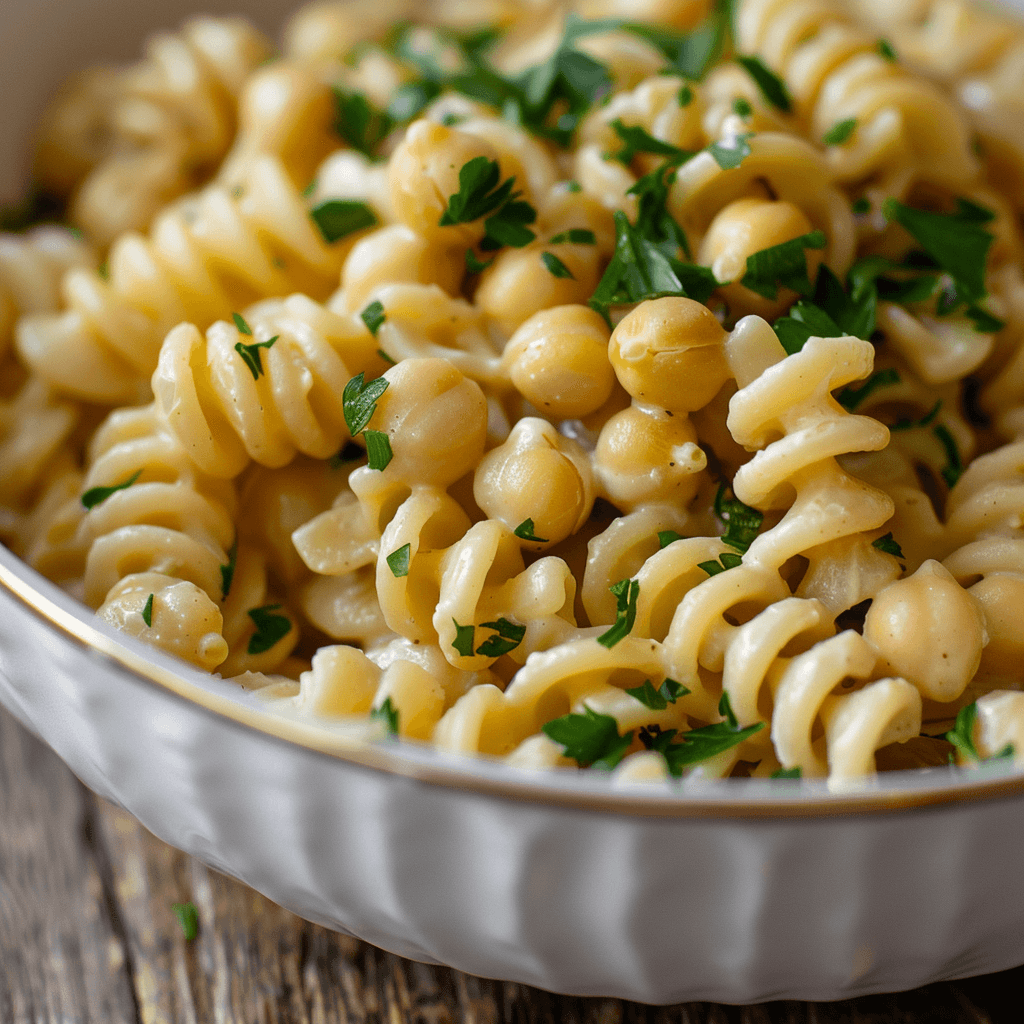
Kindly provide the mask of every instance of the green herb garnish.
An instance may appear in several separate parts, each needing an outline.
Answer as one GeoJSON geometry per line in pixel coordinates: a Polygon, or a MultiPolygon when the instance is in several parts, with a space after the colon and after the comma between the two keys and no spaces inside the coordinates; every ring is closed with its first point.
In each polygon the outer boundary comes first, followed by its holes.
{"type": "Polygon", "coordinates": [[[241,314],[236,312],[231,314],[236,327],[240,333],[248,336],[252,336],[252,331],[247,322],[241,314]]]}
{"type": "Polygon", "coordinates": [[[642,153],[666,156],[680,162],[690,159],[694,154],[656,138],[641,126],[626,125],[618,118],[611,122],[611,126],[624,144],[621,150],[609,156],[628,167],[638,153],[642,153]]]}
{"type": "Polygon", "coordinates": [[[746,260],[746,272],[741,282],[743,286],[768,299],[777,299],[779,285],[803,295],[810,295],[813,289],[808,276],[806,249],[824,249],[828,243],[824,232],[817,230],[751,254],[746,260]]]}
{"type": "Polygon", "coordinates": [[[274,604],[248,610],[248,615],[256,627],[256,631],[250,638],[246,652],[251,655],[258,655],[269,650],[289,633],[292,627],[290,619],[285,616],[274,614],[282,605],[274,604]]]}
{"type": "Polygon", "coordinates": [[[375,353],[387,363],[393,366],[397,364],[396,360],[392,358],[389,354],[382,349],[378,348],[375,353]]]}
{"type": "Polygon", "coordinates": [[[893,368],[885,368],[874,373],[865,380],[863,384],[857,387],[851,386],[845,388],[837,394],[836,398],[840,405],[848,411],[853,411],[868,397],[878,389],[899,383],[901,379],[897,370],[893,368]]]}
{"type": "Polygon", "coordinates": [[[677,540],[684,539],[682,535],[675,531],[671,530],[658,531],[659,549],[663,549],[673,543],[677,540]]]}
{"type": "Polygon", "coordinates": [[[270,349],[280,336],[275,336],[266,341],[251,343],[237,342],[233,348],[240,356],[252,375],[254,380],[258,380],[263,371],[260,349],[270,349]]]}
{"type": "Polygon", "coordinates": [[[802,770],[799,765],[789,769],[781,768],[772,773],[770,778],[775,780],[798,779],[802,778],[802,770]]]}
{"type": "Polygon", "coordinates": [[[690,689],[667,677],[660,687],[655,689],[650,680],[645,680],[641,686],[636,688],[627,688],[626,692],[632,696],[645,706],[652,710],[665,710],[669,704],[673,704],[680,698],[691,693],[690,689]]]}
{"type": "Polygon", "coordinates": [[[877,43],[877,50],[882,57],[891,62],[898,61],[898,56],[894,47],[887,39],[880,38],[877,43]]]}
{"type": "Polygon", "coordinates": [[[501,183],[499,162],[480,155],[468,161],[461,168],[459,174],[459,191],[450,196],[448,203],[439,221],[440,226],[468,223],[484,218],[485,237],[480,246],[486,251],[496,249],[503,245],[523,247],[537,236],[525,226],[536,221],[536,212],[530,204],[516,199],[521,193],[513,192],[515,177],[510,177],[501,183]]]}
{"type": "Polygon", "coordinates": [[[372,106],[365,95],[360,92],[348,92],[335,85],[334,94],[337,115],[335,122],[335,129],[339,136],[353,148],[369,157],[374,157],[378,146],[396,126],[396,122],[388,112],[380,110],[372,106]]]}
{"type": "Polygon", "coordinates": [[[779,76],[765,65],[759,57],[742,55],[735,58],[737,62],[748,72],[767,101],[777,108],[788,113],[792,108],[792,100],[785,84],[779,76]]]}
{"type": "Polygon", "coordinates": [[[383,471],[394,457],[388,434],[381,431],[367,429],[362,433],[367,447],[368,467],[372,470],[383,471]]]}
{"type": "Polygon", "coordinates": [[[748,133],[737,136],[726,143],[716,142],[708,146],[707,150],[721,168],[726,170],[738,168],[746,157],[752,152],[747,140],[752,136],[748,133]]]}
{"type": "Polygon", "coordinates": [[[372,720],[380,721],[384,726],[388,734],[393,736],[398,735],[399,729],[399,714],[398,710],[394,705],[389,695],[379,707],[372,709],[368,716],[372,720]]]}
{"type": "Polygon", "coordinates": [[[125,490],[136,482],[142,474],[141,468],[121,483],[107,487],[92,487],[83,494],[81,500],[84,507],[90,510],[118,491],[125,490]]]}
{"type": "Polygon", "coordinates": [[[902,419],[893,424],[889,424],[889,431],[894,432],[924,427],[929,426],[936,418],[942,407],[942,400],[938,400],[932,408],[923,417],[918,420],[914,421],[907,419],[902,419]]]}
{"type": "Polygon", "coordinates": [[[894,540],[892,532],[890,532],[872,542],[873,547],[883,552],[894,556],[900,559],[905,557],[899,544],[894,540]]]}
{"type": "Polygon", "coordinates": [[[749,118],[753,112],[753,108],[748,100],[742,97],[738,97],[733,100],[732,109],[734,113],[743,118],[749,118]]]}
{"type": "Polygon", "coordinates": [[[368,383],[364,383],[364,372],[360,372],[346,384],[342,396],[343,414],[350,433],[354,437],[366,428],[377,408],[377,401],[387,389],[389,383],[383,376],[368,383]]]}
{"type": "Polygon", "coordinates": [[[570,269],[558,257],[547,251],[541,252],[541,259],[545,266],[552,275],[557,278],[562,278],[575,279],[570,269]]]}
{"type": "Polygon", "coordinates": [[[473,274],[481,273],[485,270],[494,262],[494,258],[482,262],[470,248],[465,251],[465,263],[468,273],[473,274]]]}
{"type": "Polygon", "coordinates": [[[382,303],[378,300],[367,305],[360,314],[360,317],[372,335],[376,336],[381,325],[386,321],[386,317],[382,303]]]}
{"type": "Polygon", "coordinates": [[[451,645],[461,657],[470,657],[474,654],[475,632],[475,626],[471,624],[467,625],[460,625],[453,617],[453,622],[456,628],[456,637],[451,645]]]}
{"type": "Polygon", "coordinates": [[[197,908],[193,902],[189,902],[172,904],[172,910],[181,928],[185,941],[190,942],[198,936],[199,921],[197,908]]]}
{"type": "Polygon", "coordinates": [[[532,518],[527,518],[514,529],[514,535],[526,541],[540,543],[548,543],[547,539],[541,538],[534,534],[534,523],[532,518]]]}
{"type": "Polygon", "coordinates": [[[331,199],[319,204],[310,211],[310,215],[317,225],[325,241],[330,244],[336,242],[354,232],[374,226],[378,223],[378,218],[372,209],[365,203],[352,200],[331,199]]]}
{"type": "Polygon", "coordinates": [[[639,591],[639,582],[635,580],[624,579],[611,586],[609,590],[617,599],[616,621],[608,630],[597,638],[597,642],[610,649],[616,645],[630,633],[635,621],[639,591]]]}
{"type": "Polygon", "coordinates": [[[237,535],[228,553],[229,560],[226,565],[221,565],[220,568],[222,583],[222,600],[226,599],[231,589],[232,584],[237,562],[238,541],[237,535]]]}
{"type": "Polygon", "coordinates": [[[386,561],[394,577],[399,578],[408,576],[410,564],[411,550],[411,546],[409,542],[394,551],[390,554],[386,556],[386,561]]]}
{"type": "Polygon", "coordinates": [[[709,576],[713,576],[737,567],[742,564],[742,556],[734,553],[726,552],[721,554],[719,560],[709,560],[704,562],[698,563],[698,567],[705,571],[709,576]]]}
{"type": "Polygon", "coordinates": [[[481,623],[479,627],[495,630],[495,634],[488,638],[476,649],[476,654],[488,657],[499,657],[510,652],[518,646],[524,638],[526,633],[526,626],[514,623],[502,617],[495,621],[481,623]]]}
{"type": "Polygon", "coordinates": [[[571,713],[544,724],[541,730],[550,738],[564,747],[564,756],[574,759],[582,767],[596,767],[611,769],[621,761],[633,738],[632,730],[620,737],[616,720],[611,716],[600,714],[585,706],[583,715],[571,713]]]}
{"type": "Polygon", "coordinates": [[[144,622],[148,628],[152,628],[152,619],[154,600],[155,595],[151,593],[148,598],[141,614],[144,622]]]}
{"type": "Polygon", "coordinates": [[[577,228],[573,228],[557,234],[550,239],[551,244],[571,243],[576,244],[588,244],[592,245],[596,244],[596,237],[593,231],[587,229],[577,228]]]}
{"type": "Polygon", "coordinates": [[[757,535],[763,523],[763,514],[735,498],[725,499],[727,485],[723,482],[719,486],[714,503],[715,516],[726,526],[726,531],[721,537],[722,542],[742,553],[746,552],[757,535]]]}
{"type": "Polygon", "coordinates": [[[955,440],[946,426],[941,423],[933,427],[933,435],[939,440],[943,447],[947,458],[947,463],[940,471],[942,478],[950,488],[954,487],[963,473],[963,463],[955,440]]]}

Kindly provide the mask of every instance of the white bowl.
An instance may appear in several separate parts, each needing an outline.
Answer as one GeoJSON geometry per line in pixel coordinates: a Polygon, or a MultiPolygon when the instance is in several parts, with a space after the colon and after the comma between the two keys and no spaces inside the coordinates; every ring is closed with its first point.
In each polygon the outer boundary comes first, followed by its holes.
{"type": "MultiPolygon", "coordinates": [[[[737,1003],[782,998],[829,1000],[998,970],[1024,962],[1024,880],[1018,852],[1024,842],[1024,781],[1003,761],[968,772],[948,768],[892,775],[838,795],[813,782],[676,783],[624,790],[600,773],[527,773],[488,761],[457,758],[411,744],[362,744],[343,729],[321,729],[269,715],[260,700],[119,635],[0,548],[0,699],[20,721],[47,741],[89,787],[126,808],[157,836],[246,883],[302,916],[405,956],[564,993],[613,996],[654,1003],[701,999],[737,1003]]],[[[0,13],[0,196],[15,196],[24,183],[29,126],[56,80],[87,60],[136,52],[144,32],[176,21],[190,0],[5,0],[0,13]]],[[[248,1],[272,23],[282,3],[248,1]]]]}

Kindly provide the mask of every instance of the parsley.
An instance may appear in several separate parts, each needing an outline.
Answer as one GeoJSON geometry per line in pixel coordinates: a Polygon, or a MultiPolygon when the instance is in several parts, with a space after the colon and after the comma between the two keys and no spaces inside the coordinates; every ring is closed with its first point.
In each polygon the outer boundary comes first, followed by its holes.
{"type": "Polygon", "coordinates": [[[513,530],[515,536],[527,541],[539,543],[548,543],[548,539],[540,538],[534,534],[534,523],[532,518],[527,518],[513,530]]]}
{"type": "Polygon", "coordinates": [[[138,480],[142,472],[141,468],[122,483],[107,487],[100,486],[91,488],[82,495],[81,502],[86,509],[91,509],[104,501],[114,493],[128,488],[138,480]]]}
{"type": "Polygon", "coordinates": [[[623,148],[610,157],[628,167],[638,153],[642,153],[665,156],[681,161],[691,158],[693,154],[654,137],[641,126],[626,126],[619,117],[611,122],[611,126],[623,143],[623,148]]]}
{"type": "Polygon", "coordinates": [[[848,411],[852,411],[871,394],[878,389],[899,383],[901,379],[898,371],[893,368],[886,368],[871,374],[860,387],[848,386],[837,394],[836,398],[840,405],[848,411]]]}
{"type": "Polygon", "coordinates": [[[781,78],[764,64],[757,56],[736,56],[736,60],[748,73],[754,81],[767,102],[784,112],[789,112],[792,108],[792,100],[785,84],[781,78]]]}
{"type": "Polygon", "coordinates": [[[144,622],[148,628],[152,628],[152,615],[155,595],[151,593],[148,598],[141,614],[144,622]]]}
{"type": "Polygon", "coordinates": [[[714,503],[715,516],[726,526],[726,531],[721,538],[722,542],[742,553],[746,552],[759,531],[763,522],[763,514],[735,498],[724,499],[727,486],[724,482],[719,486],[714,503]]]}
{"type": "Polygon", "coordinates": [[[851,270],[851,294],[847,294],[840,282],[826,265],[822,264],[819,270],[813,301],[801,298],[789,311],[788,315],[775,321],[773,329],[789,355],[799,352],[810,337],[837,337],[846,335],[868,339],[874,330],[878,294],[874,279],[869,276],[857,280],[851,270]]]}
{"type": "Polygon", "coordinates": [[[198,911],[194,903],[190,902],[172,904],[172,911],[177,919],[186,941],[191,942],[197,937],[199,925],[198,911]]]}
{"type": "MultiPolygon", "coordinates": [[[[618,28],[640,37],[660,50],[670,65],[665,71],[696,81],[703,79],[709,68],[718,58],[723,48],[728,18],[727,5],[716,5],[716,9],[702,26],[691,32],[683,32],[660,26],[642,22],[624,22],[614,23],[610,18],[608,27],[618,28]]],[[[684,102],[680,98],[680,105],[686,106],[689,101],[684,102]]]]}
{"type": "Polygon", "coordinates": [[[552,275],[557,278],[562,278],[575,279],[570,269],[558,257],[547,251],[541,252],[541,259],[545,266],[552,275]]]}
{"type": "Polygon", "coordinates": [[[689,260],[690,252],[686,234],[668,210],[668,201],[670,188],[676,177],[680,161],[668,160],[654,171],[642,177],[627,191],[627,195],[636,195],[638,200],[638,210],[635,226],[639,232],[671,258],[678,257],[680,250],[689,260]]]}
{"type": "Polygon", "coordinates": [[[790,310],[788,316],[779,318],[772,326],[787,354],[793,355],[802,350],[809,337],[835,337],[842,336],[843,332],[829,315],[815,304],[801,299],[790,310]]]}
{"type": "Polygon", "coordinates": [[[846,142],[851,136],[855,130],[857,125],[857,120],[854,116],[838,122],[823,136],[822,141],[825,146],[837,146],[846,142]]]}
{"type": "Polygon", "coordinates": [[[960,709],[955,722],[954,729],[946,733],[944,738],[953,745],[963,758],[976,762],[1014,756],[1014,744],[1008,744],[1000,751],[988,758],[983,758],[977,749],[973,738],[977,716],[977,703],[973,702],[960,709]]]}
{"type": "Polygon", "coordinates": [[[456,628],[456,637],[451,645],[461,657],[470,657],[474,654],[475,628],[472,624],[464,626],[459,624],[453,617],[453,622],[456,628]]]}
{"type": "Polygon", "coordinates": [[[290,619],[282,615],[273,614],[277,609],[281,608],[281,604],[274,604],[248,610],[248,615],[256,627],[256,631],[250,638],[246,652],[251,655],[258,655],[269,650],[289,633],[292,627],[290,619]]]}
{"type": "Polygon", "coordinates": [[[596,244],[596,237],[593,231],[587,229],[577,228],[573,228],[557,234],[550,239],[551,244],[571,243],[576,244],[587,244],[592,245],[596,244]]]}
{"type": "Polygon", "coordinates": [[[248,336],[252,336],[252,330],[243,316],[237,313],[232,313],[233,320],[237,328],[240,333],[248,336]]]}
{"type": "Polygon", "coordinates": [[[888,425],[891,432],[900,431],[928,426],[934,421],[942,407],[942,400],[938,400],[932,408],[921,419],[914,421],[907,419],[902,419],[893,424],[888,425]]]}
{"type": "Polygon", "coordinates": [[[348,92],[335,85],[334,92],[336,115],[334,127],[338,135],[352,147],[368,157],[373,157],[379,144],[391,133],[395,126],[395,120],[388,112],[379,110],[372,106],[362,92],[348,92]]]}
{"type": "Polygon", "coordinates": [[[398,87],[393,94],[386,113],[387,117],[397,124],[403,124],[415,119],[428,104],[440,94],[440,87],[438,83],[425,79],[420,81],[406,83],[398,87]]]}
{"type": "Polygon", "coordinates": [[[693,100],[693,91],[691,87],[685,84],[680,90],[677,97],[679,105],[684,108],[690,105],[693,100]]]}
{"type": "Polygon", "coordinates": [[[268,340],[249,344],[241,342],[235,344],[234,349],[239,354],[250,371],[254,380],[258,380],[263,372],[260,349],[265,348],[270,349],[280,336],[275,336],[268,340]]]}
{"type": "Polygon", "coordinates": [[[870,200],[863,196],[854,201],[851,208],[853,213],[859,215],[868,214],[871,210],[871,204],[870,200]]]}
{"type": "Polygon", "coordinates": [[[655,689],[650,680],[645,680],[640,687],[628,689],[625,691],[651,710],[665,710],[669,704],[673,704],[680,698],[687,695],[691,692],[687,687],[667,677],[659,688],[655,689]]]}
{"type": "Polygon", "coordinates": [[[806,249],[824,249],[828,243],[824,232],[817,230],[751,254],[746,260],[746,272],[741,282],[743,286],[766,298],[773,300],[777,298],[779,284],[803,295],[811,295],[813,288],[808,277],[806,249]]]}
{"type": "Polygon", "coordinates": [[[371,710],[369,716],[371,720],[376,720],[382,722],[388,734],[393,736],[398,734],[399,728],[399,714],[398,710],[394,705],[389,695],[380,706],[371,710]]]}
{"type": "Polygon", "coordinates": [[[898,56],[893,46],[887,39],[880,38],[877,43],[877,50],[882,57],[891,62],[898,61],[898,56]]]}
{"type": "Polygon", "coordinates": [[[568,714],[543,725],[541,730],[550,738],[564,747],[564,756],[574,759],[582,767],[597,767],[611,769],[621,761],[633,738],[632,730],[620,737],[616,720],[611,716],[600,714],[585,706],[583,714],[568,714]]]}
{"type": "Polygon", "coordinates": [[[324,240],[329,244],[337,241],[356,231],[375,226],[378,222],[377,216],[369,206],[361,201],[334,199],[325,201],[312,209],[310,215],[317,225],[324,240]]]}
{"type": "Polygon", "coordinates": [[[394,577],[398,578],[407,577],[409,572],[411,549],[410,543],[407,543],[394,551],[390,554],[386,556],[386,561],[394,577]]]}
{"type": "Polygon", "coordinates": [[[683,769],[715,756],[737,745],[764,728],[765,722],[760,722],[741,730],[731,708],[727,694],[723,693],[718,710],[727,720],[680,734],[675,729],[663,730],[657,725],[644,727],[639,734],[639,739],[646,749],[659,751],[665,757],[671,774],[676,777],[681,775],[683,769]],[[674,741],[678,735],[678,743],[674,741]]]}
{"type": "Polygon", "coordinates": [[[471,249],[467,249],[465,253],[465,264],[468,273],[473,274],[480,273],[488,268],[494,262],[494,258],[486,261],[481,261],[471,249]]]}
{"type": "Polygon", "coordinates": [[[1006,327],[1006,322],[994,316],[986,310],[976,305],[971,305],[965,311],[965,315],[973,321],[975,330],[981,333],[996,333],[1006,327]]]}
{"type": "Polygon", "coordinates": [[[776,780],[799,779],[802,777],[802,770],[799,765],[789,769],[781,768],[772,773],[770,778],[776,780]]]}
{"type": "Polygon", "coordinates": [[[353,437],[364,431],[376,410],[378,400],[388,388],[389,382],[382,377],[368,383],[364,383],[364,373],[360,372],[347,383],[343,391],[342,399],[344,419],[353,437]]]}
{"type": "Polygon", "coordinates": [[[228,553],[229,559],[228,564],[220,566],[221,577],[222,581],[222,600],[226,599],[231,589],[237,561],[238,542],[237,535],[228,553]]]}
{"type": "Polygon", "coordinates": [[[496,631],[495,635],[488,638],[476,649],[476,654],[488,657],[499,657],[510,652],[518,646],[524,638],[526,633],[526,626],[514,623],[502,617],[495,621],[481,623],[481,628],[488,628],[496,631]]]}
{"type": "Polygon", "coordinates": [[[709,576],[713,576],[737,567],[742,564],[742,556],[734,553],[726,552],[720,556],[719,560],[709,560],[704,562],[698,563],[698,567],[705,571],[709,576]]]}
{"type": "Polygon", "coordinates": [[[376,336],[381,325],[386,321],[386,317],[382,303],[379,301],[374,301],[366,306],[360,313],[360,317],[372,335],[376,336]]]}
{"type": "Polygon", "coordinates": [[[396,360],[391,357],[382,349],[378,348],[375,353],[383,360],[392,366],[397,365],[396,360]]]}
{"type": "Polygon", "coordinates": [[[577,181],[573,180],[565,181],[565,187],[568,192],[573,194],[582,192],[582,185],[577,181]]]}
{"type": "Polygon", "coordinates": [[[664,549],[672,543],[680,539],[684,539],[682,535],[675,531],[671,530],[658,531],[659,548],[664,549]]]}
{"type": "Polygon", "coordinates": [[[743,160],[750,155],[751,150],[747,140],[752,136],[748,133],[736,136],[726,143],[716,142],[708,146],[707,150],[722,169],[734,169],[740,166],[743,160]]]}
{"type": "Polygon", "coordinates": [[[733,112],[739,116],[744,118],[748,118],[753,114],[753,109],[749,101],[742,97],[738,97],[733,100],[732,107],[733,112]]]}
{"type": "Polygon", "coordinates": [[[512,192],[515,182],[514,175],[501,183],[499,162],[480,156],[467,161],[461,168],[459,174],[459,191],[450,196],[448,203],[439,221],[440,226],[468,223],[484,218],[485,237],[480,247],[485,250],[497,249],[503,245],[523,248],[537,236],[525,226],[536,221],[536,211],[530,204],[516,199],[522,193],[512,192]]]}
{"type": "Polygon", "coordinates": [[[363,435],[367,447],[368,467],[373,470],[383,471],[394,457],[388,434],[384,432],[375,430],[364,430],[363,435]]]}
{"type": "Polygon", "coordinates": [[[609,629],[597,638],[597,642],[610,649],[616,645],[630,633],[635,621],[639,591],[639,582],[635,580],[624,579],[608,588],[617,600],[616,621],[609,629]]]}
{"type": "Polygon", "coordinates": [[[871,543],[873,547],[883,552],[894,556],[901,559],[905,557],[899,544],[894,539],[891,531],[885,535],[878,538],[871,543]]]}
{"type": "Polygon", "coordinates": [[[901,224],[915,239],[930,258],[952,278],[955,286],[956,299],[947,309],[952,310],[961,300],[974,305],[986,296],[985,271],[988,253],[995,236],[981,226],[993,218],[994,213],[960,198],[956,213],[947,215],[916,209],[905,205],[894,199],[888,199],[882,207],[887,219],[901,224]]]}
{"type": "Polygon", "coordinates": [[[940,472],[943,479],[950,488],[954,487],[964,471],[961,457],[955,440],[946,426],[941,423],[933,427],[933,434],[941,443],[945,451],[947,463],[940,472]]]}

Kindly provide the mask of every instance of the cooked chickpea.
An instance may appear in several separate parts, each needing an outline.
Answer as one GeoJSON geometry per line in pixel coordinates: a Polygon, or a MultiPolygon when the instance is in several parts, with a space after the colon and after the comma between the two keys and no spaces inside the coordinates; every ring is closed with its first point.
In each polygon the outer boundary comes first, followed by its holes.
{"type": "Polygon", "coordinates": [[[911,576],[890,584],[875,597],[865,619],[864,638],[878,651],[884,671],[904,677],[916,686],[923,696],[942,702],[949,702],[958,698],[978,670],[983,648],[988,640],[984,615],[976,599],[959,585],[947,569],[935,560],[928,560],[911,576]]]}
{"type": "Polygon", "coordinates": [[[1017,679],[1024,678],[1024,617],[1021,612],[1024,607],[1024,577],[1015,573],[993,573],[969,588],[969,594],[979,602],[984,613],[986,626],[990,639],[982,654],[981,669],[985,673],[1017,679]]]}
{"type": "Polygon", "coordinates": [[[525,193],[525,198],[536,205],[536,201],[553,186],[559,177],[556,165],[543,143],[524,129],[492,114],[488,116],[474,116],[458,126],[460,132],[477,138],[493,148],[501,166],[503,179],[513,175],[516,180],[515,189],[525,193]]]}
{"type": "Polygon", "coordinates": [[[471,246],[483,238],[484,230],[483,220],[444,226],[439,224],[451,196],[460,192],[459,174],[462,167],[472,159],[482,156],[498,160],[498,153],[483,139],[422,118],[410,125],[402,142],[396,149],[389,162],[388,169],[392,204],[396,218],[427,239],[448,246],[471,246]]]}
{"type": "Polygon", "coordinates": [[[641,303],[620,322],[612,333],[609,345],[609,357],[619,382],[638,401],[665,409],[687,412],[701,408],[711,400],[731,375],[723,353],[724,330],[708,308],[690,299],[678,297],[666,297],[641,303]]]}
{"type": "Polygon", "coordinates": [[[487,428],[487,403],[480,386],[467,378],[445,359],[405,359],[383,374],[389,385],[379,401],[368,428],[388,433],[393,457],[385,471],[393,478],[409,483],[447,487],[472,470],[483,454],[487,428]]]}
{"type": "Polygon", "coordinates": [[[505,249],[484,273],[475,295],[475,303],[503,334],[510,336],[527,320],[537,312],[555,306],[586,302],[593,293],[599,280],[599,256],[595,246],[569,243],[540,245],[535,243],[520,249],[505,249]],[[543,253],[548,253],[559,260],[571,273],[572,277],[557,277],[543,261],[543,253]]]}
{"type": "Polygon", "coordinates": [[[615,376],[608,358],[608,328],[599,314],[584,305],[567,305],[544,310],[534,315],[519,328],[505,347],[503,361],[517,390],[539,410],[554,419],[579,418],[594,412],[609,399],[615,382],[615,376]]]}
{"type": "Polygon", "coordinates": [[[696,433],[687,416],[639,408],[634,405],[610,418],[601,431],[594,455],[595,473],[605,495],[620,510],[627,513],[642,504],[657,501],[684,505],[692,499],[699,485],[700,473],[706,466],[706,456],[696,443],[696,433]]]}
{"type": "Polygon", "coordinates": [[[587,455],[579,445],[561,435],[548,421],[527,416],[516,424],[505,443],[488,453],[478,465],[474,478],[474,499],[489,518],[500,521],[513,531],[529,518],[533,521],[533,534],[544,542],[523,542],[525,546],[538,550],[561,541],[579,529],[590,515],[594,499],[594,487],[587,455]]]}
{"type": "MultiPolygon", "coordinates": [[[[783,243],[813,231],[814,227],[803,211],[790,201],[748,197],[729,203],[716,215],[700,245],[698,256],[700,263],[710,266],[719,282],[733,282],[725,285],[718,291],[728,303],[733,316],[752,312],[770,320],[777,319],[798,296],[791,290],[780,286],[776,300],[765,298],[738,283],[746,271],[747,258],[754,253],[783,243]]],[[[822,259],[822,250],[806,249],[806,256],[809,281],[813,283],[822,259]]]]}
{"type": "Polygon", "coordinates": [[[463,274],[464,264],[461,252],[451,253],[432,244],[403,224],[394,224],[379,229],[360,239],[346,258],[341,279],[345,307],[348,312],[358,312],[366,305],[375,289],[382,285],[400,282],[405,283],[438,284],[448,294],[457,294],[463,274]]]}

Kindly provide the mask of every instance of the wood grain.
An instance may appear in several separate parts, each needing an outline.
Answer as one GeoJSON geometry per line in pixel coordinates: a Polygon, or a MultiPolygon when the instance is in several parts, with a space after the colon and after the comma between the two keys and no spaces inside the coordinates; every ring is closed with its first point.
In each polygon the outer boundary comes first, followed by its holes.
{"type": "Polygon", "coordinates": [[[744,1008],[701,1004],[655,1007],[609,999],[574,999],[414,963],[300,920],[244,886],[157,841],[124,812],[89,794],[49,750],[29,735],[0,708],[0,1024],[354,1024],[895,1024],[996,1024],[1021,1018],[1002,1011],[1008,993],[1021,991],[1022,969],[964,983],[935,985],[906,994],[870,997],[833,1004],[782,1002],[744,1008]],[[188,943],[171,907],[192,900],[201,920],[198,936],[188,943]]]}

